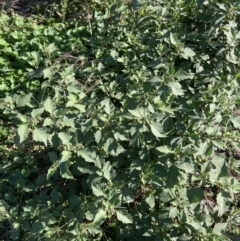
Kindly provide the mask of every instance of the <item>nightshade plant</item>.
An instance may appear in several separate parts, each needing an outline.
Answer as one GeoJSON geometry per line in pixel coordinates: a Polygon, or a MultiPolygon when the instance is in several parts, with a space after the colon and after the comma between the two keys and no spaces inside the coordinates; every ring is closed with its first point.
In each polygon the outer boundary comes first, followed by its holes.
{"type": "Polygon", "coordinates": [[[199,241],[239,240],[240,198],[239,140],[240,136],[239,95],[239,47],[240,31],[238,23],[240,7],[238,1],[176,1],[170,0],[121,2],[113,1],[94,1],[93,18],[74,21],[40,20],[36,17],[24,18],[17,15],[10,17],[3,13],[1,17],[0,43],[1,85],[1,118],[0,191],[0,236],[5,240],[153,240],[199,241]]]}

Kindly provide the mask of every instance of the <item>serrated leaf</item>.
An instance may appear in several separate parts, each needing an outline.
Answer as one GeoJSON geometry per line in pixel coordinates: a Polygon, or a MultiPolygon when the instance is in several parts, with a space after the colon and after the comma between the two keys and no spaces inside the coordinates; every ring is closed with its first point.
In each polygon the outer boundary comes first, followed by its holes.
{"type": "Polygon", "coordinates": [[[0,200],[0,213],[3,213],[8,212],[9,208],[9,204],[3,200],[0,200]]]}
{"type": "Polygon", "coordinates": [[[230,194],[223,192],[225,193],[218,193],[216,200],[217,199],[218,216],[220,217],[225,213],[227,212],[231,204],[232,200],[231,196],[230,195],[230,194]]]}
{"type": "Polygon", "coordinates": [[[54,163],[48,170],[47,175],[47,180],[49,180],[55,173],[58,167],[58,164],[54,163]]]}
{"type": "MultiPolygon", "coordinates": [[[[127,141],[128,140],[125,136],[118,132],[116,132],[115,131],[114,136],[116,140],[127,141]]],[[[101,133],[98,134],[101,136],[101,133]]]]}
{"type": "Polygon", "coordinates": [[[101,184],[92,184],[94,183],[91,184],[92,190],[94,195],[98,197],[101,196],[105,196],[105,194],[101,186],[99,185],[101,184]]]}
{"type": "Polygon", "coordinates": [[[58,136],[61,140],[64,145],[66,145],[70,144],[71,136],[71,135],[65,132],[62,132],[58,133],[58,136]]]}
{"type": "Polygon", "coordinates": [[[213,169],[213,170],[217,176],[218,178],[223,177],[227,177],[228,175],[228,170],[225,159],[221,157],[217,156],[213,158],[212,157],[211,161],[215,166],[217,168],[213,169]]]}
{"type": "Polygon", "coordinates": [[[109,115],[114,111],[115,107],[109,98],[107,99],[106,99],[105,103],[105,107],[104,108],[105,112],[109,115]]]}
{"type": "Polygon", "coordinates": [[[111,180],[116,176],[115,170],[113,170],[111,165],[109,161],[107,162],[106,162],[102,170],[105,178],[110,181],[111,180]]]}
{"type": "Polygon", "coordinates": [[[178,109],[176,108],[173,109],[167,106],[160,106],[159,109],[160,110],[164,112],[170,113],[170,114],[174,115],[174,111],[175,111],[178,109]]]}
{"type": "Polygon", "coordinates": [[[32,118],[36,118],[40,117],[43,112],[44,112],[44,108],[38,108],[33,110],[32,110],[31,114],[32,118]]]}
{"type": "Polygon", "coordinates": [[[164,135],[163,132],[163,127],[160,123],[156,122],[151,122],[150,127],[153,134],[157,137],[166,137],[165,133],[164,135]]]}
{"type": "Polygon", "coordinates": [[[179,84],[181,83],[175,82],[171,82],[167,85],[171,88],[173,94],[176,96],[181,95],[179,96],[184,95],[184,93],[181,87],[183,87],[179,84]]]}
{"type": "Polygon", "coordinates": [[[222,150],[224,150],[224,148],[221,142],[214,140],[212,140],[213,145],[218,148],[222,150]]]}
{"type": "Polygon", "coordinates": [[[28,120],[29,118],[25,115],[19,114],[18,117],[21,121],[25,123],[29,121],[28,120]]]}
{"type": "Polygon", "coordinates": [[[139,110],[140,109],[137,109],[133,110],[128,110],[128,112],[129,112],[134,116],[138,118],[142,118],[142,116],[139,110]]]}
{"type": "Polygon", "coordinates": [[[61,159],[61,162],[59,166],[60,168],[60,173],[61,177],[65,178],[66,179],[74,179],[73,175],[72,174],[69,169],[70,164],[69,161],[70,160],[62,161],[61,159]]]}
{"type": "Polygon", "coordinates": [[[36,141],[42,142],[46,145],[44,146],[47,146],[48,135],[43,128],[35,128],[33,132],[33,139],[36,141]]]}
{"type": "Polygon", "coordinates": [[[178,216],[179,214],[178,208],[176,207],[171,207],[169,213],[169,218],[174,218],[178,216]]]}
{"type": "Polygon", "coordinates": [[[195,78],[194,77],[194,75],[187,72],[181,69],[180,69],[175,73],[175,77],[180,80],[191,79],[195,78]]]}
{"type": "Polygon", "coordinates": [[[29,131],[28,124],[26,123],[22,124],[18,127],[18,134],[20,138],[20,143],[21,143],[25,140],[26,140],[28,136],[30,129],[29,131]]]}
{"type": "Polygon", "coordinates": [[[86,106],[85,105],[79,104],[74,104],[73,106],[79,110],[80,112],[81,113],[82,113],[86,112],[86,108],[85,110],[86,106]]]}
{"type": "Polygon", "coordinates": [[[153,194],[151,193],[145,200],[150,207],[150,208],[154,208],[155,204],[155,199],[153,194]]]}
{"type": "Polygon", "coordinates": [[[28,104],[29,104],[30,101],[32,97],[32,93],[30,93],[25,95],[19,96],[17,96],[15,101],[18,108],[19,107],[24,106],[28,104]]]}
{"type": "Polygon", "coordinates": [[[123,223],[125,224],[132,223],[133,223],[133,220],[131,216],[127,211],[128,210],[122,209],[118,209],[120,210],[114,210],[116,211],[117,219],[123,223]]]}
{"type": "Polygon", "coordinates": [[[95,216],[93,223],[97,223],[105,221],[105,220],[107,216],[107,214],[105,210],[101,209],[100,208],[95,216]]]}
{"type": "Polygon", "coordinates": [[[48,117],[45,119],[44,120],[43,126],[49,126],[53,125],[53,122],[51,118],[49,117],[48,117]]]}
{"type": "Polygon", "coordinates": [[[170,41],[172,45],[176,46],[176,41],[172,33],[170,33],[170,41]]]}
{"type": "Polygon", "coordinates": [[[102,230],[99,228],[100,227],[93,224],[89,224],[86,228],[90,234],[94,234],[95,235],[101,232],[102,230]]]}
{"type": "Polygon", "coordinates": [[[232,123],[235,128],[240,129],[240,116],[235,116],[237,117],[233,117],[230,119],[232,123]]]}
{"type": "Polygon", "coordinates": [[[119,55],[119,53],[114,49],[112,50],[111,50],[110,54],[114,59],[118,57],[119,55]]]}
{"type": "Polygon", "coordinates": [[[49,98],[47,98],[44,103],[43,105],[44,105],[45,110],[51,114],[53,113],[53,112],[56,108],[56,106],[53,100],[49,98]]]}
{"type": "Polygon", "coordinates": [[[181,56],[186,59],[189,59],[187,58],[192,57],[196,55],[196,53],[191,49],[187,47],[185,48],[183,48],[182,51],[181,56]]]}
{"type": "Polygon", "coordinates": [[[184,161],[180,161],[176,163],[176,166],[180,169],[186,172],[187,173],[195,173],[195,168],[193,163],[191,162],[187,162],[185,159],[184,161]]]}
{"type": "Polygon", "coordinates": [[[44,68],[42,72],[43,72],[44,79],[50,78],[49,79],[53,76],[51,75],[53,75],[52,70],[51,68],[45,68],[45,70],[44,68]]]}
{"type": "Polygon", "coordinates": [[[224,231],[225,231],[228,224],[229,223],[216,223],[214,226],[213,230],[213,234],[218,235],[219,236],[220,234],[221,236],[224,231]]]}
{"type": "Polygon", "coordinates": [[[73,64],[71,65],[70,65],[66,68],[64,70],[64,77],[71,75],[74,71],[75,67],[75,65],[73,64]]]}
{"type": "Polygon", "coordinates": [[[162,202],[166,203],[172,200],[173,199],[172,195],[171,195],[169,190],[167,189],[168,190],[164,190],[160,195],[160,197],[159,197],[162,202]]]}
{"type": "Polygon", "coordinates": [[[173,153],[173,152],[169,147],[165,145],[165,146],[156,147],[156,151],[157,150],[162,153],[173,153]]]}
{"type": "Polygon", "coordinates": [[[84,158],[86,160],[84,161],[90,162],[96,163],[94,162],[96,162],[95,157],[96,156],[92,154],[87,148],[83,148],[83,149],[78,150],[77,154],[84,158]]]}

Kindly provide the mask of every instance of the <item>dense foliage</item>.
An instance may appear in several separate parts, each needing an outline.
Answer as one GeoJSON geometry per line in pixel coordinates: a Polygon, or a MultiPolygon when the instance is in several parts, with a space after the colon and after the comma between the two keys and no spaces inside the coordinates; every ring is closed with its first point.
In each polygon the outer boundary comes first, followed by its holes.
{"type": "Polygon", "coordinates": [[[15,14],[1,13],[0,20],[0,178],[0,237],[4,240],[52,240],[154,240],[193,241],[239,240],[240,210],[240,147],[239,142],[240,116],[240,57],[240,5],[238,1],[190,0],[120,1],[96,1],[91,1],[91,14],[78,19],[62,17],[58,18],[45,18],[38,15],[25,17],[15,14]]]}

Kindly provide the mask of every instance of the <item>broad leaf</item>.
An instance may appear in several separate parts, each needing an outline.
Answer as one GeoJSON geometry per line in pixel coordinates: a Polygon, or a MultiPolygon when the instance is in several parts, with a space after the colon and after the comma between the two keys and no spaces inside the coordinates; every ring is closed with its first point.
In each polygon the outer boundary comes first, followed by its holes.
{"type": "Polygon", "coordinates": [[[148,204],[150,207],[150,208],[154,208],[155,204],[155,199],[153,194],[151,193],[145,200],[148,204]]]}
{"type": "Polygon", "coordinates": [[[182,50],[181,56],[186,59],[189,59],[187,58],[192,57],[196,55],[196,53],[191,49],[187,47],[183,49],[182,50]]]}
{"type": "Polygon", "coordinates": [[[43,128],[35,128],[33,132],[33,139],[36,141],[42,142],[46,145],[44,146],[47,146],[48,135],[43,128]]]}
{"type": "Polygon", "coordinates": [[[16,100],[16,105],[19,107],[24,106],[28,104],[29,104],[30,101],[32,96],[32,93],[27,94],[22,96],[17,96],[15,102],[16,100]]]}
{"type": "Polygon", "coordinates": [[[26,140],[30,131],[27,123],[23,123],[25,124],[21,124],[18,128],[18,134],[20,138],[20,143],[21,143],[25,140],[26,140]]]}
{"type": "Polygon", "coordinates": [[[103,196],[105,196],[105,194],[101,186],[99,185],[101,184],[92,184],[94,183],[91,184],[92,190],[94,195],[98,197],[103,196]]]}
{"type": "Polygon", "coordinates": [[[85,161],[90,162],[96,163],[94,162],[96,162],[95,155],[92,155],[94,154],[87,149],[88,148],[85,148],[78,150],[77,154],[85,159],[85,161]]]}
{"type": "Polygon", "coordinates": [[[230,119],[233,124],[234,127],[238,129],[240,129],[240,116],[235,116],[237,117],[233,117],[230,119]]]}
{"type": "Polygon", "coordinates": [[[167,85],[172,89],[172,93],[176,96],[181,95],[179,96],[184,95],[184,93],[182,89],[180,84],[177,82],[171,82],[167,85]]]}
{"type": "Polygon", "coordinates": [[[117,219],[123,223],[125,224],[132,223],[133,223],[133,220],[131,216],[127,211],[128,210],[122,209],[117,209],[119,210],[115,210],[117,215],[117,219]]]}
{"type": "Polygon", "coordinates": [[[61,132],[57,134],[59,135],[58,136],[61,140],[64,145],[69,145],[70,143],[71,137],[72,139],[71,135],[65,132],[61,132]]]}
{"type": "Polygon", "coordinates": [[[53,100],[49,98],[47,98],[44,103],[44,106],[45,110],[51,114],[53,113],[53,112],[56,108],[56,106],[53,100]]]}
{"type": "Polygon", "coordinates": [[[101,223],[105,221],[107,216],[107,214],[105,210],[101,209],[100,208],[95,216],[93,223],[101,223]]]}
{"type": "Polygon", "coordinates": [[[107,99],[106,99],[105,103],[105,107],[104,108],[105,112],[109,115],[112,114],[113,110],[114,112],[115,107],[109,98],[107,99]]]}
{"type": "Polygon", "coordinates": [[[231,195],[225,192],[221,193],[221,191],[217,196],[217,200],[218,216],[220,216],[220,218],[223,214],[227,212],[231,204],[232,200],[231,195]]]}
{"type": "Polygon", "coordinates": [[[160,138],[165,137],[167,136],[163,133],[163,127],[160,123],[156,122],[151,122],[150,126],[152,133],[157,137],[162,137],[160,138]]]}
{"type": "Polygon", "coordinates": [[[40,117],[43,112],[44,112],[44,108],[38,108],[33,110],[32,110],[31,114],[32,118],[36,118],[40,117]]]}
{"type": "Polygon", "coordinates": [[[213,230],[213,234],[218,235],[219,236],[223,234],[221,233],[224,233],[227,227],[228,223],[216,223],[214,226],[213,230]]]}

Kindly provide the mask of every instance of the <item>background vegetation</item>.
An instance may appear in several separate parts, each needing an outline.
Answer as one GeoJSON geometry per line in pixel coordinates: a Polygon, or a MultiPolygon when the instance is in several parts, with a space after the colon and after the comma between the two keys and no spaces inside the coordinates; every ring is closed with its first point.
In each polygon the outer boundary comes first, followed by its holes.
{"type": "Polygon", "coordinates": [[[69,0],[55,1],[1,1],[0,32],[0,240],[50,240],[99,240],[103,241],[128,240],[180,241],[191,240],[198,241],[239,240],[240,210],[240,151],[239,138],[240,118],[239,114],[240,46],[240,6],[239,1],[193,0],[117,1],[113,0],[103,1],[94,0],[90,1],[69,0]]]}

